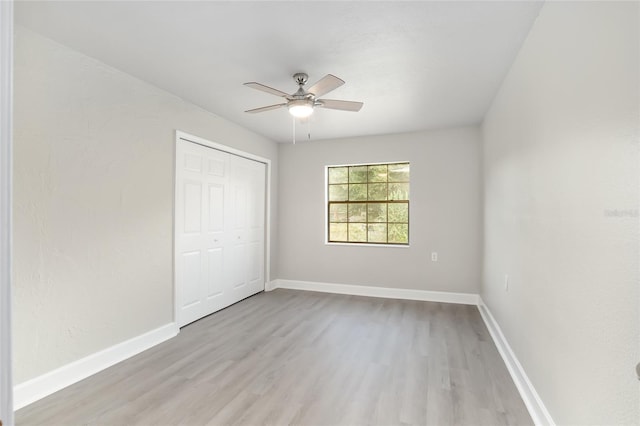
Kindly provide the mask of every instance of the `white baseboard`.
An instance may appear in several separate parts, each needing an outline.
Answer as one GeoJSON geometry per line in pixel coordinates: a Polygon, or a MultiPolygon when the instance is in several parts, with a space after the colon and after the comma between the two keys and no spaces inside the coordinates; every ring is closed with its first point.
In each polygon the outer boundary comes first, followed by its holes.
{"type": "Polygon", "coordinates": [[[473,305],[478,305],[478,295],[469,293],[460,293],[407,289],[355,285],[345,284],[326,283],[303,281],[278,279],[270,282],[272,289],[279,288],[312,291],[330,293],[397,299],[427,301],[473,305]]]}
{"type": "Polygon", "coordinates": [[[109,367],[171,338],[177,335],[179,330],[176,323],[170,323],[166,325],[93,354],[23,383],[14,387],[14,409],[17,410],[109,367]]]}
{"type": "Polygon", "coordinates": [[[272,291],[276,289],[277,287],[277,281],[279,280],[274,280],[266,282],[265,283],[265,288],[264,288],[266,292],[272,291]]]}
{"type": "Polygon", "coordinates": [[[481,315],[489,331],[498,350],[502,357],[513,380],[535,424],[539,426],[545,425],[552,426],[556,426],[552,418],[516,356],[502,332],[500,327],[488,308],[479,296],[478,307],[481,315]]]}

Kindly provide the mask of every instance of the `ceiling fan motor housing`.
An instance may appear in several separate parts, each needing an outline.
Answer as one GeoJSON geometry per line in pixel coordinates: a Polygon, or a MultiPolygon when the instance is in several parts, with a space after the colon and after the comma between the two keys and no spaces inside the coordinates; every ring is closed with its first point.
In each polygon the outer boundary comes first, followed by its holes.
{"type": "Polygon", "coordinates": [[[308,80],[308,75],[305,73],[295,73],[293,76],[293,77],[297,84],[301,86],[306,84],[308,80]]]}

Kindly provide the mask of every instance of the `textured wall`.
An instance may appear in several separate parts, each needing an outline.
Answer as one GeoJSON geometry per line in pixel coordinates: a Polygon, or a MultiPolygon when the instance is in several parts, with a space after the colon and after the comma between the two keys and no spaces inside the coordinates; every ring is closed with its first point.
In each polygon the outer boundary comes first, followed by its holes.
{"type": "MultiPolygon", "coordinates": [[[[171,322],[173,318],[173,182],[175,129],[181,130],[270,159],[277,170],[277,146],[271,142],[143,82],[27,30],[18,28],[15,47],[14,271],[15,293],[14,354],[16,383],[20,383],[90,354],[171,322]]],[[[277,205],[277,175],[273,174],[273,206],[277,205]]],[[[272,275],[276,276],[276,252],[272,250],[272,275]]]]}
{"type": "Polygon", "coordinates": [[[480,217],[481,183],[479,154],[481,148],[479,128],[468,127],[437,131],[302,143],[280,146],[279,265],[279,278],[295,280],[366,285],[397,288],[479,293],[480,257],[480,217]],[[402,161],[411,161],[410,248],[390,247],[338,246],[325,244],[325,166],[330,165],[402,161]],[[438,262],[430,262],[431,251],[439,252],[438,262]]]}
{"type": "Polygon", "coordinates": [[[484,121],[485,237],[482,295],[557,424],[640,424],[640,393],[633,366],[640,360],[638,269],[638,178],[639,60],[638,3],[590,2],[547,2],[484,121]],[[510,276],[509,292],[504,291],[504,273],[510,276]]]}

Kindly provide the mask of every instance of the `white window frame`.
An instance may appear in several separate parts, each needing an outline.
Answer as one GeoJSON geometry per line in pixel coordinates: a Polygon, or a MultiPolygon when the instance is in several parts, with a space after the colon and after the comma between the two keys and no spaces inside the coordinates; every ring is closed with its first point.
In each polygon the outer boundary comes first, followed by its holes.
{"type": "Polygon", "coordinates": [[[409,229],[409,244],[364,243],[342,242],[330,242],[328,238],[329,236],[329,220],[328,205],[329,201],[328,186],[328,174],[329,168],[339,167],[343,167],[377,165],[382,165],[400,163],[412,163],[408,160],[389,160],[391,161],[336,164],[331,164],[324,167],[324,214],[324,244],[328,246],[368,247],[391,248],[402,248],[406,249],[411,247],[411,234],[411,218],[412,216],[411,211],[412,207],[411,198],[411,194],[409,197],[409,221],[408,225],[409,229]]]}

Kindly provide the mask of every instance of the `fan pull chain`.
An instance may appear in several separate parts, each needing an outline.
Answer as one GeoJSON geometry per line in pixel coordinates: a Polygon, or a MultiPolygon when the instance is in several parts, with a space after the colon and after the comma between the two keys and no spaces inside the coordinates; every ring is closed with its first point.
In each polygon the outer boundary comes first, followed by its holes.
{"type": "Polygon", "coordinates": [[[310,141],[311,138],[310,133],[310,129],[311,119],[310,116],[307,120],[308,130],[308,140],[310,141]]]}

